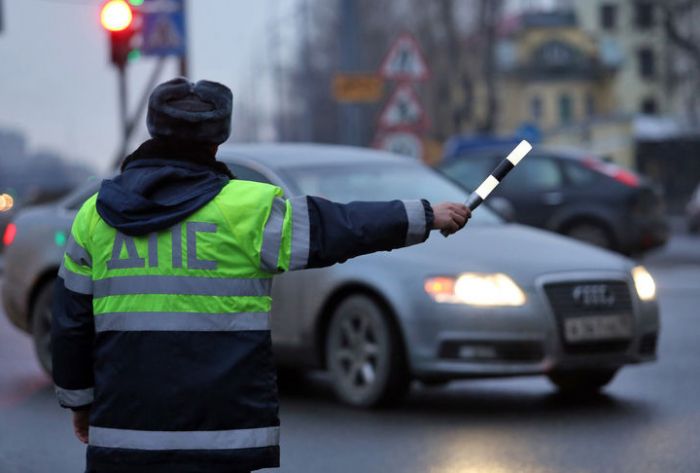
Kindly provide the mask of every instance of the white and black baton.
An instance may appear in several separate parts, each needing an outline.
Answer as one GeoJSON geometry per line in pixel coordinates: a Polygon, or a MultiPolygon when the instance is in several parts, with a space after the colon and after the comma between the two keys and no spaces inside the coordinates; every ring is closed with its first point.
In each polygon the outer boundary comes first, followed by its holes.
{"type": "MultiPolygon", "coordinates": [[[[502,160],[494,170],[469,197],[465,203],[472,212],[483,202],[507,175],[529,152],[532,148],[531,144],[523,139],[509,154],[506,158],[502,160]]],[[[442,234],[446,237],[450,234],[442,230],[442,234]]]]}

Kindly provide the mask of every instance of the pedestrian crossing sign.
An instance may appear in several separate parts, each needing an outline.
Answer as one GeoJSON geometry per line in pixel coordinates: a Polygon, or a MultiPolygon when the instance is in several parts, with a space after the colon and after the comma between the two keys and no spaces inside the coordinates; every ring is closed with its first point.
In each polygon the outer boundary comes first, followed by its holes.
{"type": "Polygon", "coordinates": [[[385,106],[379,117],[379,129],[384,130],[417,130],[426,128],[427,124],[425,109],[411,84],[399,84],[385,106]]]}
{"type": "Polygon", "coordinates": [[[430,77],[430,72],[422,50],[415,37],[408,33],[404,33],[394,42],[381,64],[379,72],[382,77],[389,80],[406,81],[425,81],[430,77]]]}
{"type": "Polygon", "coordinates": [[[143,13],[142,39],[143,41],[141,49],[144,55],[161,56],[184,56],[186,52],[186,28],[185,23],[184,0],[145,0],[140,9],[143,13]]]}

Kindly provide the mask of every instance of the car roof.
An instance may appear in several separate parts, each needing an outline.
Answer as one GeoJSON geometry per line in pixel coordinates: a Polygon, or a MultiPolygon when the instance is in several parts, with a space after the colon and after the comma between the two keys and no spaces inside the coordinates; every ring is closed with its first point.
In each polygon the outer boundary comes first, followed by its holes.
{"type": "Polygon", "coordinates": [[[400,164],[405,163],[416,163],[416,161],[409,158],[405,158],[388,152],[365,148],[336,145],[314,144],[238,144],[221,146],[217,156],[221,161],[230,161],[234,159],[245,159],[259,163],[267,167],[277,169],[281,168],[304,167],[323,165],[338,165],[372,163],[400,164]]]}
{"type": "MultiPolygon", "coordinates": [[[[533,148],[536,154],[551,156],[557,158],[576,160],[587,158],[597,157],[595,153],[585,149],[565,146],[541,145],[535,145],[533,148]]],[[[481,155],[485,153],[503,155],[503,157],[507,156],[513,148],[512,146],[496,145],[491,146],[486,146],[470,149],[456,155],[448,157],[444,162],[450,162],[454,160],[458,160],[471,155],[481,155]]]]}

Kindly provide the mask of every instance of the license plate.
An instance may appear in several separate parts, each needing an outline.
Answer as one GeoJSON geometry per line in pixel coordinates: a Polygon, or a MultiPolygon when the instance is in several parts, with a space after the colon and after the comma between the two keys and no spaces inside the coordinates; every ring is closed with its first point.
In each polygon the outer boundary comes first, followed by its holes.
{"type": "Polygon", "coordinates": [[[631,317],[626,315],[610,315],[606,316],[594,316],[569,318],[564,321],[565,340],[570,343],[626,338],[631,338],[633,329],[631,317]]]}

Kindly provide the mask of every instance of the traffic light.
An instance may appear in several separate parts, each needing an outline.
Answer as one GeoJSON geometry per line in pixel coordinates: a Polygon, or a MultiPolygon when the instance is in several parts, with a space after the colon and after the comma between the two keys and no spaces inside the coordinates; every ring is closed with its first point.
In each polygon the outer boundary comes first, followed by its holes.
{"type": "Polygon", "coordinates": [[[120,68],[123,68],[130,57],[134,55],[133,41],[136,31],[137,15],[131,4],[140,4],[135,0],[128,2],[125,0],[109,0],[103,4],[100,16],[101,23],[103,27],[110,35],[111,49],[111,62],[120,68]]]}

